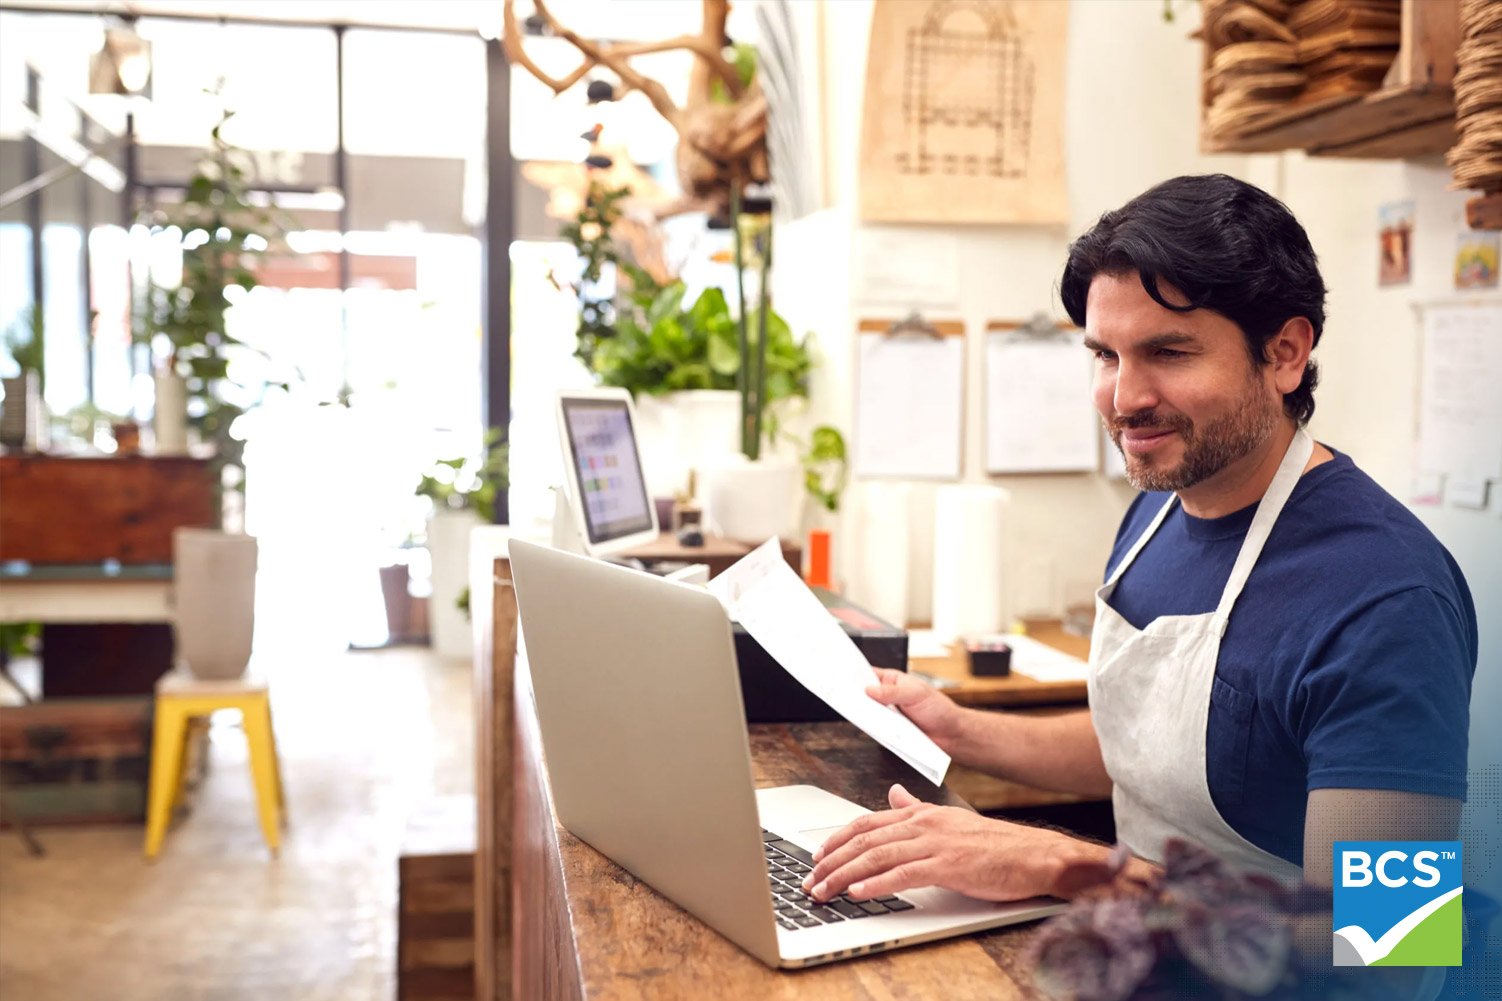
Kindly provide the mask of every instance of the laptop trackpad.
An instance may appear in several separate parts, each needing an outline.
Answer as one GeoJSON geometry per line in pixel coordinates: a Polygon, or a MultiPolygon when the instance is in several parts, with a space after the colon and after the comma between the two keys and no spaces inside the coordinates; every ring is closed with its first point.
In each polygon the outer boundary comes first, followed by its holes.
{"type": "Polygon", "coordinates": [[[796,839],[806,845],[816,846],[854,820],[870,811],[856,804],[813,786],[799,785],[757,790],[756,795],[761,824],[768,829],[796,839]]]}

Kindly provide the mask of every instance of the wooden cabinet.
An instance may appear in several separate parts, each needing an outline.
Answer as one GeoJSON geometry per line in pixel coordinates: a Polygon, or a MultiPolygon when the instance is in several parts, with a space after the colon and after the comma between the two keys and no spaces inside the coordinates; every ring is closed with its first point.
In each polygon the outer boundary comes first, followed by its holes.
{"type": "Polygon", "coordinates": [[[23,560],[35,564],[95,564],[114,559],[125,565],[171,564],[173,530],[178,527],[214,527],[219,524],[217,498],[208,460],[183,457],[63,457],[40,455],[0,455],[0,560],[23,560]]]}

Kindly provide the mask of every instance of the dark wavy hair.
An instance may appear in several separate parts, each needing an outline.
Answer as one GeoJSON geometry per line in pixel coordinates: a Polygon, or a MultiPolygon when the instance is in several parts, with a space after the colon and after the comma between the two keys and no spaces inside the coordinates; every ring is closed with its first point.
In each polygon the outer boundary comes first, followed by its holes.
{"type": "MultiPolygon", "coordinates": [[[[1254,365],[1270,365],[1265,346],[1290,318],[1305,317],[1312,326],[1316,346],[1322,333],[1326,290],[1306,232],[1283,203],[1255,186],[1223,174],[1180,176],[1155,186],[1115,211],[1107,212],[1070,247],[1059,290],[1064,306],[1075,325],[1085,326],[1087,293],[1092,280],[1099,274],[1137,273],[1148,295],[1165,308],[1179,313],[1208,308],[1224,316],[1241,328],[1254,365]],[[1182,292],[1189,305],[1175,305],[1164,298],[1159,286],[1160,280],[1182,292]]],[[[1318,381],[1317,365],[1310,359],[1299,387],[1283,396],[1284,411],[1299,424],[1307,423],[1315,408],[1313,393],[1318,381]]]]}

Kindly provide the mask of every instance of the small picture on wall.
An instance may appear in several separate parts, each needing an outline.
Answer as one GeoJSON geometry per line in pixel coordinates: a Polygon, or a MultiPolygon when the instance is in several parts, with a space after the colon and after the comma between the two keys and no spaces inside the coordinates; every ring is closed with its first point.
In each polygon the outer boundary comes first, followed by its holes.
{"type": "Polygon", "coordinates": [[[1410,201],[1383,204],[1379,210],[1379,285],[1384,286],[1407,284],[1411,281],[1411,247],[1414,213],[1414,203],[1410,201]]]}
{"type": "Polygon", "coordinates": [[[1454,265],[1454,284],[1456,289],[1482,289],[1497,288],[1499,283],[1499,250],[1502,246],[1502,231],[1470,231],[1458,235],[1456,255],[1454,265]]]}

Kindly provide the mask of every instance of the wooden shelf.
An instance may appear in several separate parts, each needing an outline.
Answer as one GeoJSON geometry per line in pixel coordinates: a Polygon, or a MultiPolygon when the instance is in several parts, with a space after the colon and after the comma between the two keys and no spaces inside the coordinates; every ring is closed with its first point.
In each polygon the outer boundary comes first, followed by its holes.
{"type": "Polygon", "coordinates": [[[1300,148],[1314,155],[1376,158],[1402,158],[1445,152],[1455,141],[1453,93],[1449,87],[1422,86],[1387,88],[1365,96],[1347,95],[1304,103],[1292,102],[1287,109],[1259,123],[1258,129],[1235,137],[1205,140],[1205,152],[1270,152],[1300,148]]]}
{"type": "Polygon", "coordinates": [[[1253,153],[1300,149],[1313,155],[1368,158],[1404,158],[1443,153],[1455,143],[1453,79],[1459,35],[1458,0],[1402,0],[1401,45],[1382,88],[1374,92],[1294,97],[1287,105],[1235,135],[1202,136],[1202,149],[1208,153],[1253,153]]]}

